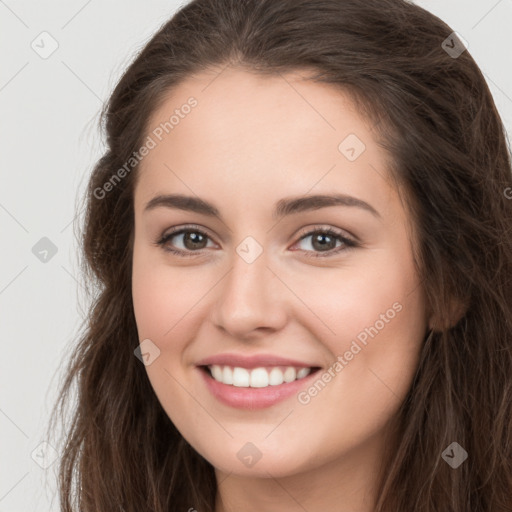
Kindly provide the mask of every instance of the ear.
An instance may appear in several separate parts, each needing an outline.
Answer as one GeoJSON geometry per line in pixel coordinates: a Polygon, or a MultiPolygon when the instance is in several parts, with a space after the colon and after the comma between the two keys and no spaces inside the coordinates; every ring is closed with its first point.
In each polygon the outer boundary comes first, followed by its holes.
{"type": "Polygon", "coordinates": [[[434,314],[432,313],[429,318],[429,328],[438,331],[443,331],[452,328],[460,321],[467,311],[469,307],[469,299],[462,300],[453,298],[448,302],[447,311],[442,313],[442,318],[435,318],[434,314]]]}

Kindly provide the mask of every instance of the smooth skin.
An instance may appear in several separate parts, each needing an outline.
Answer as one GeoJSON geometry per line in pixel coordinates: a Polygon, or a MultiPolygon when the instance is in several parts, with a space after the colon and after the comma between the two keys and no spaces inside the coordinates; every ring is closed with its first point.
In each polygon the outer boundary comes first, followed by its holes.
{"type": "Polygon", "coordinates": [[[342,510],[346,512],[371,512],[376,499],[376,481],[385,449],[394,443],[392,422],[411,385],[418,364],[420,350],[429,324],[424,293],[412,260],[414,229],[387,169],[391,158],[376,142],[376,132],[358,114],[348,96],[332,86],[305,80],[299,72],[267,78],[238,68],[207,71],[189,78],[169,93],[149,122],[147,136],[193,96],[198,103],[142,160],[134,196],[133,301],[140,342],[149,338],[161,353],[146,369],[152,386],[166,413],[189,443],[214,466],[219,488],[215,512],[274,512],[342,510]],[[196,365],[200,359],[219,353],[256,354],[269,353],[309,362],[327,369],[350,348],[357,335],[377,322],[397,301],[403,308],[305,405],[294,396],[263,410],[241,410],[220,403],[208,390],[196,365]],[[352,196],[368,203],[379,215],[360,207],[337,205],[289,214],[276,221],[271,215],[277,202],[285,198],[334,193],[352,196]],[[181,194],[202,199],[218,208],[219,217],[163,206],[145,210],[150,199],[163,194],[181,194]],[[364,143],[365,149],[353,162],[337,147],[351,133],[364,143]],[[250,264],[236,250],[248,236],[255,240],[264,251],[250,264]],[[263,456],[250,468],[236,454],[250,441],[263,456]],[[324,236],[324,244],[314,243],[319,230],[330,228],[359,244],[350,248],[335,237],[324,236]],[[156,243],[165,233],[191,224],[190,232],[171,237],[163,248],[156,243]],[[185,251],[192,256],[172,254],[165,247],[185,251]],[[207,235],[198,238],[197,228],[207,235]]]}

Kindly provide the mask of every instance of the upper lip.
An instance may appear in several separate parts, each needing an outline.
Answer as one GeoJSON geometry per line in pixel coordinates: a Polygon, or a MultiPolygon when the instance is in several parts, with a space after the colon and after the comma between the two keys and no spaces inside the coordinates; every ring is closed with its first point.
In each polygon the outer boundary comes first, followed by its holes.
{"type": "Polygon", "coordinates": [[[250,369],[269,366],[289,366],[301,368],[306,368],[319,367],[319,365],[303,362],[270,354],[263,354],[248,356],[231,353],[226,353],[222,354],[219,354],[208,357],[198,362],[196,366],[223,365],[234,367],[240,367],[250,369]]]}

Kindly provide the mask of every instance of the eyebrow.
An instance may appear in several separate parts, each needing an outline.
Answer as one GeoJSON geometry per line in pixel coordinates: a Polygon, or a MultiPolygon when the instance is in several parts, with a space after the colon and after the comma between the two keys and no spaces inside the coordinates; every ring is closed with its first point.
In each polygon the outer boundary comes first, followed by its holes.
{"type": "MultiPolygon", "coordinates": [[[[278,201],[275,206],[272,217],[275,221],[285,216],[332,206],[337,206],[356,207],[369,212],[377,218],[381,218],[379,212],[369,204],[362,200],[349,195],[339,194],[333,195],[315,195],[285,198],[278,201]]],[[[173,208],[196,213],[212,217],[217,217],[222,220],[219,210],[212,204],[197,197],[175,194],[157,195],[149,201],[144,208],[144,212],[160,207],[173,208]]]]}

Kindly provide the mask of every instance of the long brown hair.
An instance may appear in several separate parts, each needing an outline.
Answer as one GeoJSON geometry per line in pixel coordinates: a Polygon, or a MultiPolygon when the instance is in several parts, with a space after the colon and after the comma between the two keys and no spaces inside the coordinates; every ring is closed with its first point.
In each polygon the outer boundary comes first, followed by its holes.
{"type": "Polygon", "coordinates": [[[62,386],[49,429],[75,400],[60,459],[59,490],[62,510],[88,512],[213,510],[217,488],[213,467],[184,440],[164,411],[150,385],[145,369],[134,353],[139,344],[131,297],[131,272],[134,219],[133,198],[137,164],[101,198],[98,192],[144,143],[149,118],[171,89],[193,73],[208,69],[221,70],[228,65],[271,75],[302,69],[314,70],[311,80],[332,84],[349,94],[360,110],[377,127],[381,144],[392,157],[391,174],[406,193],[405,199],[417,236],[417,269],[437,326],[422,347],[421,359],[410,391],[399,412],[399,443],[390,451],[374,511],[512,512],[512,171],[507,135],[482,72],[448,25],[420,7],[403,0],[194,0],[180,9],[151,39],[124,73],[102,112],[107,149],[92,171],[85,200],[86,212],[83,224],[83,272],[85,283],[94,286],[91,305],[79,339],[66,364],[62,386]],[[455,441],[469,456],[456,470],[443,460],[442,453],[455,441]],[[453,321],[454,302],[464,306],[453,321]]]}

